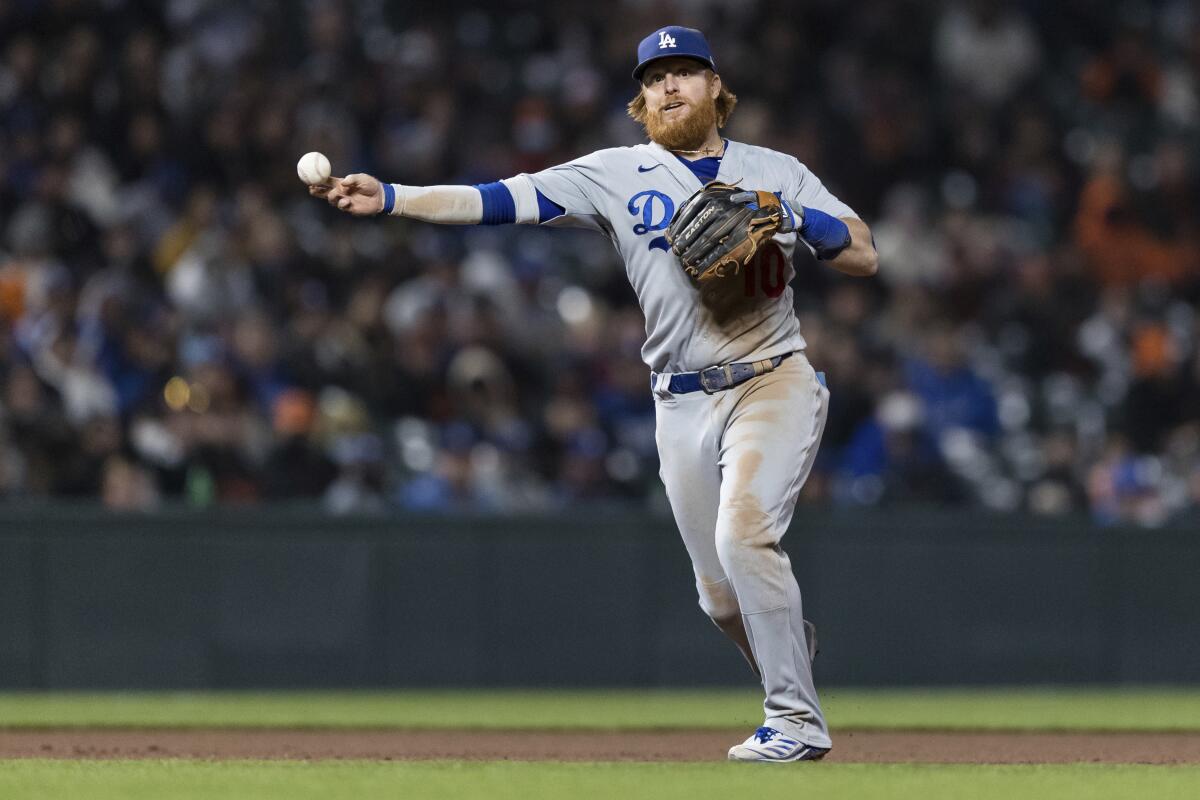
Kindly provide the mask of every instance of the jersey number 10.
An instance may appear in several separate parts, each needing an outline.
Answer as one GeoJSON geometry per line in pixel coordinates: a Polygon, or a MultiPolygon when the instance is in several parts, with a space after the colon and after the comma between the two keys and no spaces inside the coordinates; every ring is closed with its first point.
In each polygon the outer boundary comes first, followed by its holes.
{"type": "Polygon", "coordinates": [[[767,242],[756,254],[753,260],[744,271],[744,292],[746,297],[755,297],[760,284],[765,297],[776,298],[783,293],[787,285],[786,276],[786,259],[780,247],[775,242],[767,242]]]}

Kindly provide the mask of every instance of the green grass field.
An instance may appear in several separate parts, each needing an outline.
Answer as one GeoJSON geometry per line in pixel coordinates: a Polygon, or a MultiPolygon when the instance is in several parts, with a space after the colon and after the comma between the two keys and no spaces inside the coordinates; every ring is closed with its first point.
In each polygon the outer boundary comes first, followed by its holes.
{"type": "MultiPolygon", "coordinates": [[[[761,696],[753,690],[666,690],[538,691],[504,691],[117,693],[0,693],[0,727],[57,726],[110,727],[325,727],[608,729],[689,728],[725,729],[759,724],[761,696]]],[[[821,695],[831,727],[863,729],[1111,730],[1147,731],[1200,730],[1200,689],[1026,689],[826,690],[821,695]]]]}
{"type": "Polygon", "coordinates": [[[972,800],[1123,798],[1154,800],[1195,800],[1200,782],[1200,768],[1084,765],[1048,766],[864,765],[811,764],[764,767],[724,764],[612,764],[513,762],[473,763],[449,762],[407,763],[349,762],[65,762],[0,762],[0,797],[27,800],[63,800],[68,797],[95,800],[209,800],[213,798],[277,800],[362,800],[369,797],[432,800],[555,798],[559,800],[602,800],[644,798],[671,800],[761,798],[806,798],[870,800],[925,800],[929,798],[968,798],[972,800]]]}
{"type": "MultiPolygon", "coordinates": [[[[923,799],[936,798],[1078,800],[1084,798],[1200,798],[1200,766],[1052,765],[1021,766],[822,764],[783,765],[507,762],[66,761],[34,759],[0,761],[0,799],[84,798],[88,800],[226,798],[302,799],[435,798],[503,800],[507,798],[564,798],[568,800],[774,797],[923,799]]],[[[79,726],[148,727],[252,727],[631,728],[725,728],[757,725],[757,694],[744,691],[622,691],[598,692],[534,691],[469,692],[128,694],[0,694],[0,728],[79,726]]],[[[995,689],[983,690],[825,691],[826,707],[833,728],[894,729],[1087,730],[1166,731],[1200,730],[1200,689],[1109,690],[995,689]]]]}

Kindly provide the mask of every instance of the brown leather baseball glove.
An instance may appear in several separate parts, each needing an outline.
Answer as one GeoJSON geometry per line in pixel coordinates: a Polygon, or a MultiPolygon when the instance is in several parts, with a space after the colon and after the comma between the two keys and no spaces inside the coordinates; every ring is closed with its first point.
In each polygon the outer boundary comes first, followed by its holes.
{"type": "Polygon", "coordinates": [[[685,271],[698,284],[737,273],[754,256],[761,244],[777,232],[790,230],[790,218],[777,197],[770,192],[746,190],[714,180],[689,197],[675,215],[666,232],[666,238],[685,271]]]}

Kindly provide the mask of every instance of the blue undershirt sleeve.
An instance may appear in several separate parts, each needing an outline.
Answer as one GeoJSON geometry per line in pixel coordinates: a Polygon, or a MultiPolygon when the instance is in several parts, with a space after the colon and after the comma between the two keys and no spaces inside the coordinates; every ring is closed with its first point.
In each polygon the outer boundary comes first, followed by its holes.
{"type": "Polygon", "coordinates": [[[539,190],[535,190],[536,192],[539,216],[539,223],[543,223],[565,214],[565,208],[552,201],[548,198],[539,190]]]}

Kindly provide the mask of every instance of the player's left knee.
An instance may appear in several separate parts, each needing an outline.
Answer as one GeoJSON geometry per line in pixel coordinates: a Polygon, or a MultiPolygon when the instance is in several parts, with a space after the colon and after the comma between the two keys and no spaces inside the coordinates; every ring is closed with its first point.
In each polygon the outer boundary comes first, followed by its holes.
{"type": "Polygon", "coordinates": [[[719,512],[716,534],[716,543],[719,555],[734,555],[739,551],[773,547],[779,542],[780,532],[776,530],[775,519],[757,506],[723,505],[719,512]]]}

